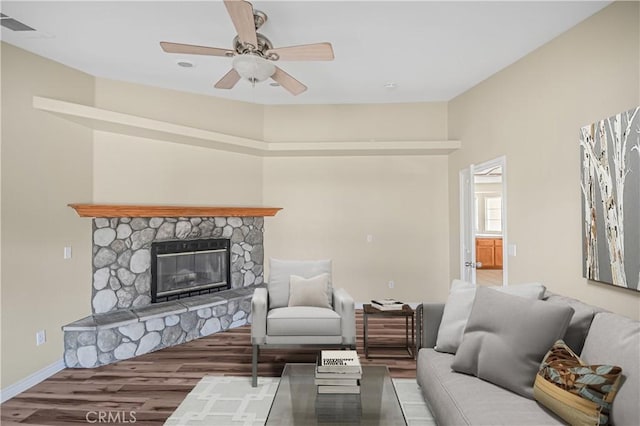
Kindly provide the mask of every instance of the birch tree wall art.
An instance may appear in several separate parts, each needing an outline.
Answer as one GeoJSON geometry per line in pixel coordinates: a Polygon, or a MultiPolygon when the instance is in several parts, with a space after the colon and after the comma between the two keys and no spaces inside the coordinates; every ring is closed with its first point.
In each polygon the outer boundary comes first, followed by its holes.
{"type": "Polygon", "coordinates": [[[581,128],[580,135],[582,210],[583,276],[591,280],[612,284],[616,286],[640,291],[640,106],[581,128]]]}

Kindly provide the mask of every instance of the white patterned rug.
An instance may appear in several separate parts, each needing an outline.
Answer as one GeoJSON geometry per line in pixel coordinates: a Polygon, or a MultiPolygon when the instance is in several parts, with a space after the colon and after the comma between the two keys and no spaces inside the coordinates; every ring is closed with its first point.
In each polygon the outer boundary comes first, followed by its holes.
{"type": "MultiPolygon", "coordinates": [[[[251,387],[251,377],[217,376],[205,376],[194,388],[166,422],[165,426],[263,426],[269,413],[270,407],[278,387],[279,378],[258,377],[258,384],[256,388],[251,387]]],[[[393,379],[396,390],[409,426],[434,426],[435,422],[424,401],[415,379],[393,379]]]]}

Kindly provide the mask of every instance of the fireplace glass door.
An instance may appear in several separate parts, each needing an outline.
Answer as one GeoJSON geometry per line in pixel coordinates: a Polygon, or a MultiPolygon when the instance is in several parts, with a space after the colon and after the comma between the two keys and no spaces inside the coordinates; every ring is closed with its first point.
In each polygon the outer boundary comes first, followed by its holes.
{"type": "Polygon", "coordinates": [[[227,284],[223,266],[226,262],[226,250],[209,250],[205,251],[158,255],[158,294],[167,296],[185,291],[204,289],[214,286],[226,286],[227,284]]]}
{"type": "Polygon", "coordinates": [[[152,301],[164,301],[211,292],[229,288],[229,255],[228,242],[221,247],[217,241],[225,242],[229,240],[209,240],[215,243],[205,243],[201,240],[195,240],[193,244],[182,242],[172,246],[172,242],[167,242],[161,247],[156,247],[152,280],[152,301]]]}

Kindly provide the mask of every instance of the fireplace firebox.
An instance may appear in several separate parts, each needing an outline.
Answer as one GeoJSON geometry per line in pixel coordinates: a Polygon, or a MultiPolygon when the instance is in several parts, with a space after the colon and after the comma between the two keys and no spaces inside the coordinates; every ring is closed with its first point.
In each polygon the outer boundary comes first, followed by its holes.
{"type": "Polygon", "coordinates": [[[151,246],[151,295],[152,303],[167,301],[225,290],[231,288],[230,269],[230,239],[196,239],[194,240],[164,241],[153,242],[151,246]]]}

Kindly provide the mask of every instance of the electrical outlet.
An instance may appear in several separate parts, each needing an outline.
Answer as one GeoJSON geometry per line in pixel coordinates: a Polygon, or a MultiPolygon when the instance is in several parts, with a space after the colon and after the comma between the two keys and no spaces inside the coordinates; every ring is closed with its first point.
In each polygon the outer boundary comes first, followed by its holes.
{"type": "Polygon", "coordinates": [[[45,330],[41,330],[36,333],[36,345],[39,346],[45,343],[46,343],[46,334],[45,330]]]}
{"type": "Polygon", "coordinates": [[[373,240],[373,235],[369,234],[367,234],[366,239],[367,243],[371,243],[373,240]]]}
{"type": "Polygon", "coordinates": [[[63,254],[63,258],[66,259],[71,259],[72,257],[72,247],[70,246],[65,246],[64,249],[63,254]]]}
{"type": "Polygon", "coordinates": [[[393,289],[395,285],[394,281],[392,280],[388,282],[388,287],[391,289],[393,289]]]}

